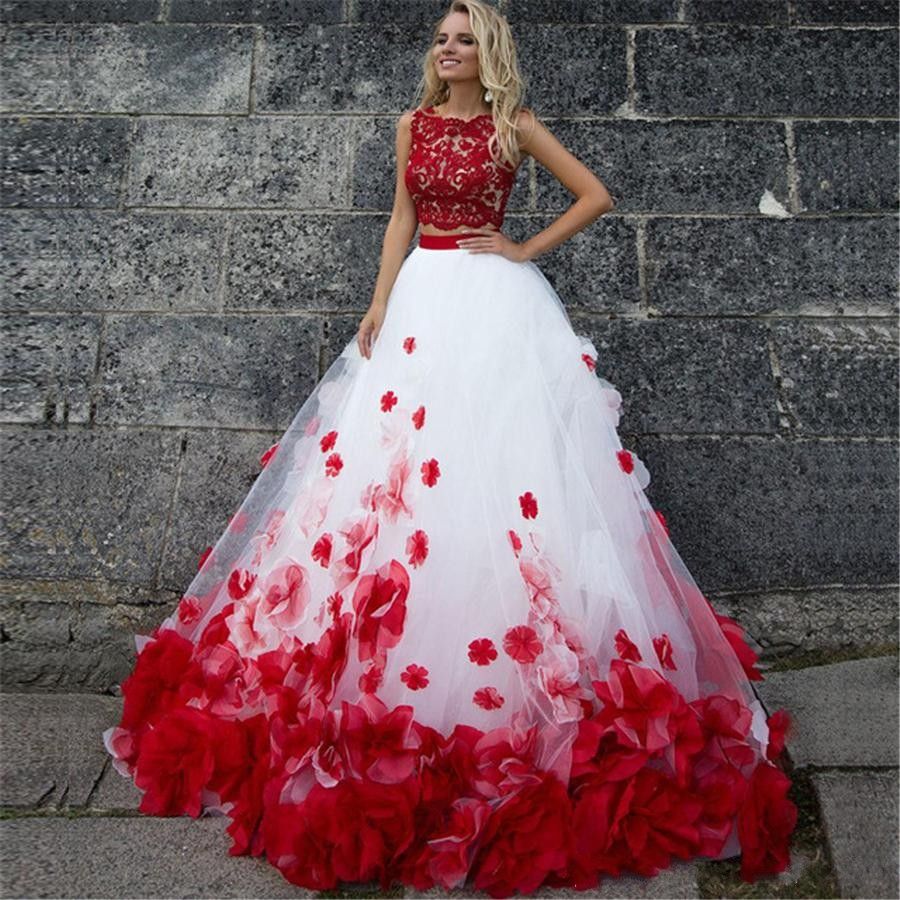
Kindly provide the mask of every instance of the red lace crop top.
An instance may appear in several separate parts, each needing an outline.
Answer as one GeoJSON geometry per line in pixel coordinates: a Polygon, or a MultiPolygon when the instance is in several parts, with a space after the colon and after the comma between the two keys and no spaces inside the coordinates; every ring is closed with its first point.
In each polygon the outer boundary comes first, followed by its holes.
{"type": "Polygon", "coordinates": [[[508,198],[514,183],[517,169],[499,165],[492,159],[487,143],[495,129],[491,114],[483,114],[469,120],[456,117],[444,117],[434,112],[433,105],[424,109],[416,108],[412,115],[409,159],[404,176],[405,184],[415,204],[418,222],[444,230],[452,230],[462,226],[478,227],[489,223],[501,228],[508,198]]]}

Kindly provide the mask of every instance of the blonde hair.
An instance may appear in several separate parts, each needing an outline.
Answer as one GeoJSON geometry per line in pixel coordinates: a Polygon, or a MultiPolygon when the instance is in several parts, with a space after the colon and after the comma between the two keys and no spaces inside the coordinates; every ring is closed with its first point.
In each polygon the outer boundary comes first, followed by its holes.
{"type": "Polygon", "coordinates": [[[522,158],[516,127],[525,89],[525,82],[518,69],[516,49],[508,21],[492,7],[481,0],[453,0],[449,8],[433,27],[431,42],[423,60],[423,75],[417,90],[420,105],[425,107],[442,103],[449,98],[450,86],[439,78],[433,63],[432,48],[444,18],[454,12],[468,13],[472,32],[478,48],[479,77],[482,84],[492,95],[491,102],[495,133],[491,135],[488,146],[495,163],[516,167],[522,158]]]}

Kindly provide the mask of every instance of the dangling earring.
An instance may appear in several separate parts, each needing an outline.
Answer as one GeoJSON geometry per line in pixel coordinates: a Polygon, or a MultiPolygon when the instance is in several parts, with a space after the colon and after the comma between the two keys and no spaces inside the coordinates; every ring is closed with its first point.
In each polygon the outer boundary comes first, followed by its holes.
{"type": "Polygon", "coordinates": [[[484,98],[485,102],[489,103],[493,100],[493,96],[490,90],[489,89],[485,91],[484,98]]]}

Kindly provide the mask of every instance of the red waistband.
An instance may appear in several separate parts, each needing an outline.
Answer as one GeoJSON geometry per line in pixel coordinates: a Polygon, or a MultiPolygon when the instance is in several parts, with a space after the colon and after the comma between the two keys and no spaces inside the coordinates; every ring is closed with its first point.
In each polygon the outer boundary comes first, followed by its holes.
{"type": "Polygon", "coordinates": [[[427,249],[453,249],[457,248],[459,239],[481,236],[477,233],[465,233],[441,235],[436,235],[420,233],[418,242],[418,246],[427,249]]]}

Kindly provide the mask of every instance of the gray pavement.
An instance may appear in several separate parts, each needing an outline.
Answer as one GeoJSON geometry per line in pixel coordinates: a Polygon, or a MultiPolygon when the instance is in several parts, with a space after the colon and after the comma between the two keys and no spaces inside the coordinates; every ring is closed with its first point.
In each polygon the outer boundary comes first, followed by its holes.
{"type": "MultiPolygon", "coordinates": [[[[265,860],[229,856],[225,817],[151,817],[138,813],[139,792],[113,769],[102,745],[101,731],[118,721],[121,698],[87,694],[0,694],[2,764],[0,775],[2,897],[308,897],[318,895],[290,884],[265,860]]],[[[819,800],[828,847],[842,897],[897,898],[897,659],[886,657],[767,674],[757,688],[768,710],[786,707],[796,722],[789,746],[793,765],[809,772],[819,800]]],[[[594,893],[543,889],[540,897],[700,897],[697,864],[678,864],[653,879],[630,877],[607,879],[594,893]]],[[[405,892],[407,897],[476,896],[473,892],[405,892]]],[[[802,876],[805,856],[797,853],[795,866],[778,881],[802,876]]],[[[375,896],[361,886],[352,891],[354,897],[375,896]]]]}

